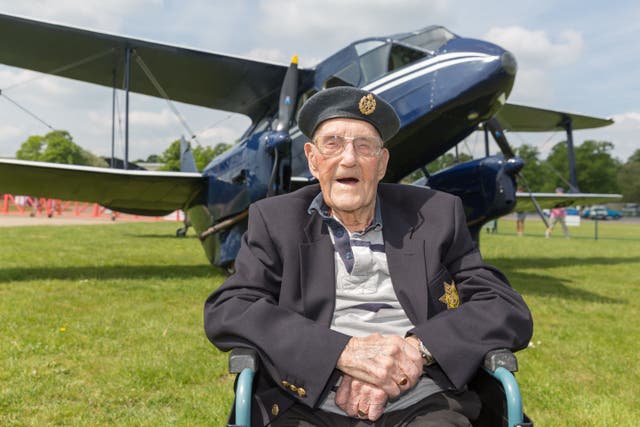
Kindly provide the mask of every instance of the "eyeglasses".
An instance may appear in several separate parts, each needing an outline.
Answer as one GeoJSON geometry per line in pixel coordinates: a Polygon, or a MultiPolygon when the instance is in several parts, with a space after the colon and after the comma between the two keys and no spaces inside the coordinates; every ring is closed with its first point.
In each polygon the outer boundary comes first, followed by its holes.
{"type": "Polygon", "coordinates": [[[343,153],[348,141],[352,141],[354,149],[358,156],[363,157],[375,157],[379,155],[382,150],[382,142],[379,138],[366,136],[360,136],[350,137],[334,135],[324,135],[316,137],[313,141],[322,155],[329,157],[334,157],[343,153]]]}

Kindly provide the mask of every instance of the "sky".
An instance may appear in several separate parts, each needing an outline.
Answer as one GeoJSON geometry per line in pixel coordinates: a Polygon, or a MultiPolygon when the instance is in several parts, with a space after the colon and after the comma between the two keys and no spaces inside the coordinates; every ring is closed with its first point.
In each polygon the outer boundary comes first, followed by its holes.
{"type": "MultiPolygon", "coordinates": [[[[442,25],[458,35],[491,41],[511,51],[519,62],[518,74],[509,102],[614,119],[616,124],[604,128],[574,132],[575,145],[589,139],[613,142],[613,156],[624,162],[639,147],[640,123],[640,2],[630,1],[539,0],[535,2],[438,0],[237,0],[113,0],[109,1],[83,0],[0,0],[0,12],[103,32],[193,48],[200,50],[287,64],[293,55],[299,55],[301,67],[311,67],[349,43],[364,37],[386,35],[420,29],[430,25],[442,25]]],[[[51,127],[69,131],[76,143],[95,154],[107,156],[111,154],[111,123],[112,89],[10,67],[0,64],[0,90],[40,119],[36,120],[0,95],[0,157],[13,157],[20,146],[30,135],[43,135],[51,130],[41,120],[51,127]]],[[[186,131],[164,100],[132,94],[130,100],[130,160],[144,159],[151,154],[160,154],[186,131]]],[[[176,107],[202,145],[236,141],[249,124],[249,119],[241,115],[175,103],[176,107]]],[[[564,132],[534,134],[512,133],[508,137],[514,146],[525,144],[537,146],[543,159],[555,143],[566,139],[564,132]]],[[[460,146],[461,151],[478,152],[482,138],[476,134],[460,146]]],[[[123,157],[122,114],[115,124],[118,130],[116,157],[123,157]]],[[[124,110],[124,93],[118,93],[118,111],[124,110]]]]}

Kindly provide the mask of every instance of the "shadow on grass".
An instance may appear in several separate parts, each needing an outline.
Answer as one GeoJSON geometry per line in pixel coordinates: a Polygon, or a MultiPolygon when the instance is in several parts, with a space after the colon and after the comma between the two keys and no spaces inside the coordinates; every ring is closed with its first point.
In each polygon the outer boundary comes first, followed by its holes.
{"type": "Polygon", "coordinates": [[[567,285],[568,281],[563,279],[557,274],[551,275],[543,274],[545,269],[580,266],[597,266],[601,265],[608,266],[640,262],[637,257],[557,257],[555,258],[528,258],[524,259],[504,258],[493,258],[489,260],[490,264],[498,266],[518,291],[524,295],[533,295],[554,297],[573,300],[614,304],[626,304],[627,300],[605,296],[567,285]],[[539,269],[540,273],[523,272],[522,269],[539,269]]]}
{"type": "Polygon", "coordinates": [[[72,267],[6,268],[0,269],[0,283],[12,281],[17,282],[23,281],[44,280],[81,280],[85,279],[102,280],[124,279],[177,278],[201,278],[223,276],[222,270],[206,265],[198,266],[166,265],[160,266],[152,265],[150,266],[115,266],[93,267],[72,267]]]}
{"type": "Polygon", "coordinates": [[[640,257],[561,257],[513,258],[508,258],[504,257],[494,258],[488,258],[489,263],[497,266],[501,269],[522,269],[537,268],[542,269],[564,267],[570,267],[580,265],[611,265],[633,263],[640,263],[640,257]]]}
{"type": "MultiPolygon", "coordinates": [[[[586,240],[595,241],[599,240],[616,241],[640,241],[640,237],[607,236],[607,234],[601,232],[596,239],[594,235],[580,235],[570,234],[571,240],[586,240]]],[[[544,234],[531,234],[525,232],[523,236],[530,238],[538,238],[543,239],[545,238],[544,234]]],[[[498,232],[494,235],[517,236],[517,233],[503,232],[498,232]]],[[[564,238],[561,233],[558,235],[552,235],[550,240],[557,239],[559,240],[564,238]]]]}
{"type": "Polygon", "coordinates": [[[515,271],[509,271],[509,269],[502,269],[514,288],[525,297],[529,295],[560,298],[574,301],[578,301],[611,304],[627,304],[628,300],[617,298],[613,298],[566,285],[566,281],[553,276],[540,274],[526,273],[515,271]]]}
{"type": "MultiPolygon", "coordinates": [[[[165,239],[169,240],[169,239],[173,240],[182,239],[194,240],[199,243],[199,241],[196,235],[189,235],[181,237],[177,237],[175,234],[161,233],[142,233],[128,232],[123,234],[123,236],[128,237],[134,238],[149,239],[165,239]]],[[[176,227],[176,231],[177,229],[180,227],[176,227]]]]}

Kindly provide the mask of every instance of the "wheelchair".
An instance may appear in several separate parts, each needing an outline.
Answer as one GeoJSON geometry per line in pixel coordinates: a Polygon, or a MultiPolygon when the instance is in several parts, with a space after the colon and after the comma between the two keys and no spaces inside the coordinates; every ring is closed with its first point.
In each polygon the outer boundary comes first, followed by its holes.
{"type": "MultiPolygon", "coordinates": [[[[513,373],[518,370],[517,358],[509,349],[498,349],[490,352],[485,355],[483,366],[478,372],[476,376],[469,384],[469,388],[475,391],[480,397],[482,404],[482,409],[478,419],[473,422],[474,427],[533,427],[533,422],[524,414],[519,387],[513,373]]],[[[235,392],[235,423],[227,427],[250,427],[253,378],[259,367],[259,360],[255,350],[243,348],[232,349],[229,359],[229,372],[237,374],[235,392]]]]}

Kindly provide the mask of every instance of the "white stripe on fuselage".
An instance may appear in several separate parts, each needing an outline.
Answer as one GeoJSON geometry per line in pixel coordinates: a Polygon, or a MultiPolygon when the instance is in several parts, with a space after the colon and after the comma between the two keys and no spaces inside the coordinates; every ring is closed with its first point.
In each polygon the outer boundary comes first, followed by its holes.
{"type": "Polygon", "coordinates": [[[363,89],[368,90],[378,95],[406,82],[411,80],[439,70],[451,66],[471,62],[489,62],[495,59],[492,57],[486,57],[482,58],[474,57],[469,58],[463,58],[441,62],[425,67],[415,72],[400,78],[396,79],[385,85],[372,89],[368,89],[366,85],[363,89]]]}
{"type": "Polygon", "coordinates": [[[442,54],[416,63],[408,67],[399,70],[370,83],[362,88],[364,90],[374,91],[378,87],[393,80],[434,65],[440,63],[462,58],[493,58],[493,56],[487,54],[472,52],[457,52],[453,53],[442,54]]]}

